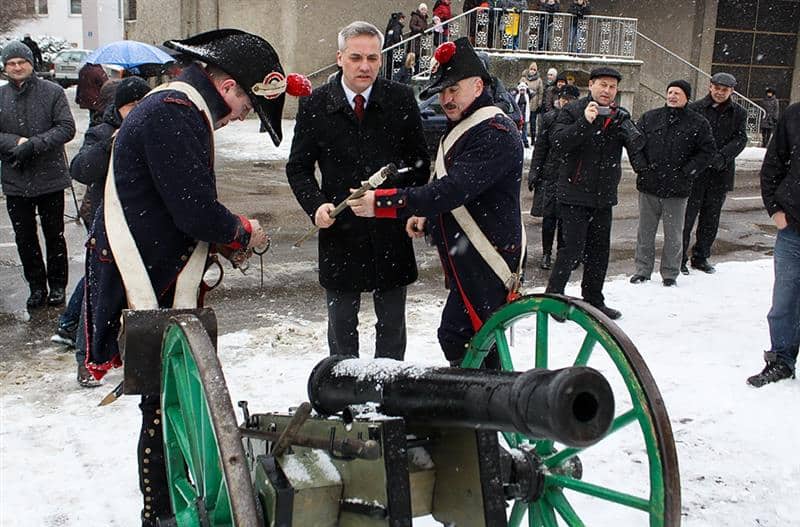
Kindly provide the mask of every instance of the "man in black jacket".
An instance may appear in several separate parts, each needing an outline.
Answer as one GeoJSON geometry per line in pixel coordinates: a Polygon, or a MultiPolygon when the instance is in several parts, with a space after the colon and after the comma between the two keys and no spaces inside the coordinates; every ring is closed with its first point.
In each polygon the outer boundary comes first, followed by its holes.
{"type": "Polygon", "coordinates": [[[629,112],[615,104],[618,84],[622,77],[616,69],[601,66],[590,73],[589,95],[568,105],[559,113],[551,133],[551,143],[564,160],[559,174],[558,199],[564,242],[558,249],[556,262],[550,276],[546,292],[562,294],[573,268],[583,256],[584,260],[582,295],[585,300],[599,309],[610,318],[616,319],[622,316],[620,312],[605,305],[602,289],[608,265],[612,216],[612,207],[617,204],[617,189],[621,176],[621,155],[623,145],[630,152],[641,147],[642,137],[631,121],[629,112]]]}
{"type": "Polygon", "coordinates": [[[400,167],[413,167],[413,171],[385,184],[394,188],[424,184],[429,178],[430,162],[423,134],[421,119],[415,97],[409,87],[379,77],[383,36],[376,27],[365,22],[353,22],[339,32],[337,62],[343,71],[300,103],[290,157],[286,167],[288,181],[298,201],[313,223],[319,227],[319,280],[327,295],[328,317],[328,341],[331,354],[359,355],[358,318],[362,292],[372,292],[377,317],[376,332],[376,357],[404,358],[406,342],[405,311],[406,286],[417,279],[417,271],[412,242],[405,233],[403,222],[358,218],[348,209],[335,218],[330,217],[331,211],[368,177],[390,162],[400,167]],[[321,183],[315,178],[315,165],[320,167],[321,183]]]}
{"type": "Polygon", "coordinates": [[[26,304],[29,310],[43,307],[46,303],[52,306],[64,305],[68,275],[67,250],[64,235],[64,191],[70,184],[64,146],[75,135],[75,125],[63,88],[38,78],[33,69],[34,59],[30,49],[18,40],[7,44],[1,54],[9,84],[0,87],[0,160],[2,167],[2,189],[7,199],[7,208],[14,230],[16,243],[24,274],[31,293],[26,304]],[[46,266],[39,242],[36,217],[38,213],[44,235],[46,250],[46,266]]]}
{"type": "Polygon", "coordinates": [[[787,108],[780,119],[767,151],[760,174],[762,195],[766,209],[778,229],[774,249],[774,283],[771,309],[767,317],[769,326],[771,343],[770,351],[764,353],[766,364],[761,373],[748,378],[748,384],[758,387],[795,376],[795,366],[800,344],[800,103],[795,103],[787,108]]]}
{"type": "Polygon", "coordinates": [[[630,281],[634,283],[640,283],[650,279],[655,259],[655,237],[659,222],[663,220],[664,242],[661,256],[660,271],[664,286],[674,286],[679,272],[682,254],[682,237],[686,206],[694,179],[702,173],[715,152],[714,140],[708,122],[700,115],[685,108],[691,95],[691,86],[685,80],[675,80],[668,84],[666,106],[650,110],[643,115],[637,125],[647,140],[644,149],[631,155],[631,162],[637,174],[637,188],[639,192],[639,220],[635,258],[636,270],[630,281]]]}
{"type": "Polygon", "coordinates": [[[734,189],[735,158],[747,145],[746,122],[747,117],[745,109],[730,99],[736,85],[736,78],[729,73],[719,72],[711,78],[709,93],[706,97],[689,105],[689,109],[703,115],[708,121],[715,139],[716,151],[704,173],[695,179],[687,206],[683,234],[683,259],[681,272],[688,275],[689,245],[692,230],[697,219],[696,241],[691,253],[691,267],[712,274],[716,269],[708,262],[711,252],[711,248],[717,234],[721,212],[727,192],[734,189]]]}

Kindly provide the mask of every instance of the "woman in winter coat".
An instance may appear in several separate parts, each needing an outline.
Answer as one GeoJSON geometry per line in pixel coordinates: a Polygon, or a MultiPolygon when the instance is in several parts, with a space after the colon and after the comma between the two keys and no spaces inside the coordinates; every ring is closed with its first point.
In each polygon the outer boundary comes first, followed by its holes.
{"type": "Polygon", "coordinates": [[[437,0],[433,8],[433,16],[438,17],[440,21],[443,25],[441,34],[443,42],[449,40],[449,28],[446,22],[452,17],[451,0],[437,0]]]}
{"type": "Polygon", "coordinates": [[[391,14],[385,32],[384,49],[398,43],[402,40],[403,34],[405,15],[401,12],[396,12],[391,14]]]}
{"type": "Polygon", "coordinates": [[[531,62],[528,69],[522,79],[525,81],[528,87],[528,93],[530,101],[530,114],[529,127],[530,143],[534,145],[536,137],[536,126],[540,108],[543,102],[544,94],[544,84],[538,72],[538,66],[536,62],[531,62]]]}
{"type": "Polygon", "coordinates": [[[538,10],[547,13],[547,15],[541,18],[540,26],[539,45],[539,50],[549,50],[550,34],[552,31],[554,19],[553,15],[561,11],[559,0],[540,0],[538,10]]]}
{"type": "MultiPolygon", "coordinates": [[[[429,27],[428,18],[428,6],[424,3],[420,3],[418,9],[412,12],[410,18],[409,27],[411,31],[410,36],[413,37],[422,33],[429,27]]],[[[417,69],[421,50],[421,36],[412,40],[411,50],[417,58],[415,69],[417,69]]]]}
{"type": "Polygon", "coordinates": [[[529,148],[530,146],[526,130],[531,117],[530,104],[530,100],[527,83],[521,80],[516,89],[515,101],[520,109],[521,117],[522,117],[520,130],[523,142],[524,148],[529,148]]]}

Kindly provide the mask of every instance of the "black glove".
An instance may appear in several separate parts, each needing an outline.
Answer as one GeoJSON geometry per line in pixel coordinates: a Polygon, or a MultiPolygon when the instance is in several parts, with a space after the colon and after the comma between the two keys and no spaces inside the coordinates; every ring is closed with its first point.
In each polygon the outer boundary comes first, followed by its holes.
{"type": "Polygon", "coordinates": [[[30,141],[26,141],[26,142],[19,144],[12,149],[9,155],[11,159],[12,166],[20,166],[32,158],[34,154],[34,144],[30,141]]]}
{"type": "Polygon", "coordinates": [[[645,145],[646,139],[644,135],[633,122],[630,118],[629,115],[621,121],[619,125],[619,132],[629,152],[641,150],[645,145]]]}
{"type": "Polygon", "coordinates": [[[711,161],[710,166],[715,170],[720,171],[724,169],[726,164],[726,159],[722,154],[718,152],[714,156],[711,161]]]}
{"type": "Polygon", "coordinates": [[[612,119],[612,121],[620,126],[626,121],[630,122],[631,115],[625,108],[618,107],[612,119]]]}

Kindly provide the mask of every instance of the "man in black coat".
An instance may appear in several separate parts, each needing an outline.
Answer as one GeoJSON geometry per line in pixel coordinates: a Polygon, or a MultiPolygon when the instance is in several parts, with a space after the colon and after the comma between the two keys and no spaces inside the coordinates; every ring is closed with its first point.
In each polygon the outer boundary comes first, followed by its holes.
{"type": "Polygon", "coordinates": [[[711,253],[711,248],[717,234],[722,207],[726,197],[726,193],[734,189],[735,158],[745,147],[748,140],[746,132],[746,110],[730,99],[736,85],[735,76],[720,71],[711,78],[709,93],[704,98],[689,105],[689,109],[699,113],[708,120],[715,140],[716,151],[704,173],[695,179],[687,206],[683,234],[683,260],[681,272],[688,275],[687,261],[690,259],[689,248],[691,233],[697,219],[696,241],[691,253],[691,267],[712,274],[715,270],[708,260],[711,253]]]}
{"type": "Polygon", "coordinates": [[[405,235],[403,222],[356,218],[349,209],[332,219],[329,213],[368,177],[389,163],[414,169],[386,185],[401,187],[425,184],[429,176],[430,163],[423,134],[421,119],[413,92],[409,87],[379,77],[383,36],[374,25],[363,22],[353,22],[339,32],[337,62],[343,71],[300,104],[292,147],[286,170],[289,183],[298,201],[313,223],[319,227],[319,280],[327,295],[328,317],[328,341],[331,354],[359,355],[358,318],[362,292],[372,292],[377,317],[376,332],[376,357],[404,358],[406,342],[405,311],[406,286],[417,279],[417,270],[411,240],[405,235]],[[315,164],[321,171],[321,183],[315,178],[315,164]]]}
{"type": "Polygon", "coordinates": [[[767,317],[769,326],[771,343],[770,350],[764,353],[766,364],[761,373],[748,378],[747,383],[756,387],[794,377],[800,342],[800,102],[787,107],[778,123],[775,133],[769,144],[760,175],[762,196],[767,211],[778,229],[774,249],[774,283],[771,308],[767,317]]]}
{"type": "Polygon", "coordinates": [[[0,88],[0,161],[2,173],[2,189],[6,197],[7,210],[15,233],[15,240],[30,294],[26,304],[29,310],[43,307],[46,303],[52,306],[64,305],[68,273],[67,249],[64,234],[64,191],[70,184],[64,145],[75,136],[75,124],[64,91],[59,86],[38,78],[34,72],[34,59],[29,47],[18,41],[12,41],[2,50],[2,59],[9,82],[0,88]],[[45,237],[46,265],[43,257],[38,235],[37,214],[45,237]]]}
{"type": "Polygon", "coordinates": [[[639,192],[639,219],[635,257],[636,270],[630,283],[639,283],[649,280],[654,267],[655,255],[655,239],[659,221],[663,222],[664,240],[660,264],[660,271],[664,286],[674,286],[679,273],[682,255],[682,237],[686,206],[693,182],[698,175],[702,176],[704,169],[715,153],[714,141],[709,124],[702,116],[687,109],[687,103],[691,95],[691,86],[685,80],[675,80],[668,84],[666,105],[646,112],[637,124],[646,140],[643,150],[631,154],[631,162],[637,174],[637,188],[639,192]]]}
{"type": "Polygon", "coordinates": [[[43,67],[43,56],[40,48],[37,42],[33,40],[30,34],[26,34],[22,41],[26,46],[30,49],[34,59],[34,66],[35,70],[41,71],[43,67]]]}
{"type": "MultiPolygon", "coordinates": [[[[410,237],[420,237],[427,231],[437,247],[450,291],[443,311],[438,337],[443,353],[453,366],[461,363],[470,340],[492,313],[516,295],[524,252],[519,194],[523,159],[523,146],[515,125],[501,109],[494,105],[489,86],[491,77],[469,43],[466,36],[453,42],[442,44],[434,54],[436,65],[431,84],[421,95],[426,98],[438,93],[440,103],[448,119],[448,131],[443,138],[436,164],[436,178],[426,185],[414,188],[387,188],[368,192],[360,199],[350,201],[353,212],[362,217],[377,216],[380,223],[402,220],[410,237]],[[504,263],[498,267],[487,262],[495,255],[504,263]]],[[[490,353],[483,366],[495,368],[499,365],[497,353],[490,353]]]]}
{"type": "Polygon", "coordinates": [[[546,292],[562,294],[573,269],[583,256],[584,266],[581,294],[585,300],[614,320],[622,316],[619,311],[606,306],[602,290],[608,265],[612,216],[612,207],[617,204],[617,188],[621,178],[621,155],[623,145],[630,153],[641,147],[642,137],[631,121],[628,111],[615,105],[615,99],[621,74],[613,68],[601,67],[590,72],[589,95],[568,105],[559,113],[551,133],[551,144],[564,159],[559,174],[558,193],[559,213],[562,221],[563,243],[558,249],[556,262],[550,276],[546,292]]]}

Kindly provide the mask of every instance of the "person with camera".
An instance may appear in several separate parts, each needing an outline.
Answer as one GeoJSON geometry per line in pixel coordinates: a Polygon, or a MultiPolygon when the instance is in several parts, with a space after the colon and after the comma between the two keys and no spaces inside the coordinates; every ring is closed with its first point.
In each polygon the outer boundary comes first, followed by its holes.
{"type": "Polygon", "coordinates": [[[612,216],[612,207],[617,204],[617,188],[621,178],[621,156],[623,145],[630,153],[643,148],[644,138],[630,119],[629,112],[615,103],[621,74],[611,67],[599,67],[590,72],[589,95],[565,106],[559,114],[551,131],[551,142],[556,151],[564,160],[560,167],[557,195],[564,242],[558,248],[556,261],[545,292],[562,294],[575,264],[583,257],[584,265],[582,284],[582,298],[612,319],[621,318],[621,312],[606,305],[602,290],[608,265],[612,216]]]}

